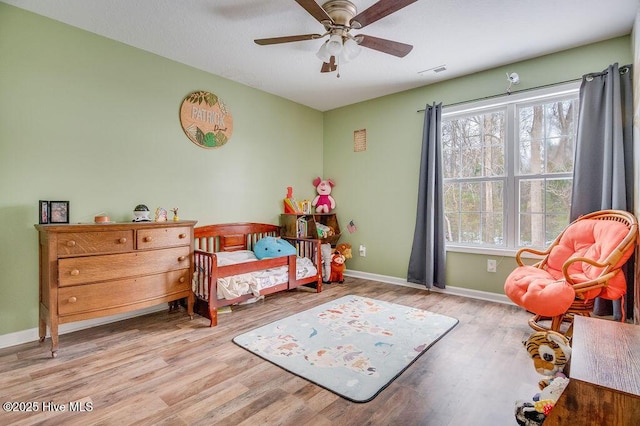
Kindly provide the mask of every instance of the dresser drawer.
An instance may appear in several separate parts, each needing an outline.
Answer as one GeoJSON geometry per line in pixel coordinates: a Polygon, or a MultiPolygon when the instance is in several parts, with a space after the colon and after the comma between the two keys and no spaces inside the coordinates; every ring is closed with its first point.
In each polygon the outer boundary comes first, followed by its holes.
{"type": "Polygon", "coordinates": [[[190,267],[190,246],[159,250],[137,251],[128,253],[58,259],[58,283],[60,287],[131,277],[164,272],[186,268],[190,267]]]}
{"type": "Polygon", "coordinates": [[[58,312],[60,316],[70,315],[110,309],[130,305],[141,302],[165,298],[169,296],[190,290],[189,269],[181,270],[129,279],[60,288],[58,294],[58,312]]]}
{"type": "Polygon", "coordinates": [[[66,233],[60,233],[57,237],[57,252],[60,257],[76,255],[106,253],[115,253],[131,251],[134,249],[134,230],[122,230],[120,231],[90,232],[66,233]]]}
{"type": "Polygon", "coordinates": [[[144,229],[138,230],[136,236],[136,245],[137,249],[151,249],[165,247],[191,245],[191,229],[188,227],[166,227],[168,228],[144,229]]]}

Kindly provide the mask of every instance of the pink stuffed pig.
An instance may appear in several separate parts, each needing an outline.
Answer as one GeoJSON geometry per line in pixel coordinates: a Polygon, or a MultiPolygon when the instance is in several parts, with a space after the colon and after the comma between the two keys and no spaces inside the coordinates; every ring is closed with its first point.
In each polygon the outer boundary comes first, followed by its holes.
{"type": "Polygon", "coordinates": [[[318,194],[312,202],[312,206],[314,206],[316,213],[328,213],[336,207],[335,201],[331,195],[332,188],[336,184],[330,179],[324,179],[324,180],[319,177],[317,177],[313,182],[318,194]]]}

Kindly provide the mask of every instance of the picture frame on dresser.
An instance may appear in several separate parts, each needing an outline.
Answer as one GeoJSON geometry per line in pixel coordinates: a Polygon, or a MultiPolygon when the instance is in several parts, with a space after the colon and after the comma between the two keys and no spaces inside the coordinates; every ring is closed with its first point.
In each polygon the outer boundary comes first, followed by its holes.
{"type": "Polygon", "coordinates": [[[45,200],[39,200],[39,224],[48,224],[49,222],[49,202],[45,200]]]}
{"type": "Polygon", "coordinates": [[[69,201],[49,201],[49,223],[69,224],[69,201]]]}

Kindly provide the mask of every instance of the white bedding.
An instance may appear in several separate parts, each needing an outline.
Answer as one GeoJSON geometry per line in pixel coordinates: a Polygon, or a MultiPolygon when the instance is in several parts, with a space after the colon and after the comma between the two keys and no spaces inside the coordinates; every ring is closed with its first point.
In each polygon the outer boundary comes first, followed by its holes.
{"type": "MultiPolygon", "coordinates": [[[[279,284],[284,283],[288,281],[288,265],[279,267],[263,270],[250,273],[220,278],[217,281],[217,298],[233,299],[246,294],[252,294],[256,297],[260,295],[260,290],[279,284]]],[[[218,266],[222,266],[258,260],[253,252],[248,250],[239,250],[241,251],[225,252],[216,253],[218,266]]],[[[309,258],[296,257],[296,271],[297,279],[306,278],[317,274],[317,269],[309,258]]],[[[194,274],[193,285],[195,291],[197,291],[197,284],[200,278],[206,282],[208,277],[206,275],[208,271],[200,270],[196,270],[194,274]],[[201,278],[198,274],[206,274],[201,278]]],[[[208,298],[208,288],[205,288],[204,298],[208,298]]]]}

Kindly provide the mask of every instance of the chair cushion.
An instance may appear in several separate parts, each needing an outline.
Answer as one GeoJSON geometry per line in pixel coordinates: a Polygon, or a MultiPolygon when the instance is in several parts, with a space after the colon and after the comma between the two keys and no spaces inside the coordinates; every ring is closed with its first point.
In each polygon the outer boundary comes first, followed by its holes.
{"type": "Polygon", "coordinates": [[[504,289],[506,294],[513,302],[531,312],[544,316],[553,317],[565,313],[575,299],[575,292],[570,284],[563,280],[558,280],[547,271],[536,267],[527,265],[516,268],[506,279],[504,289]]]}
{"type": "MultiPolygon", "coordinates": [[[[585,257],[603,263],[629,233],[627,226],[619,222],[607,220],[586,219],[577,221],[566,229],[557,245],[552,248],[547,261],[547,271],[556,279],[562,279],[562,265],[572,257],[585,257]]],[[[588,298],[599,296],[611,299],[617,299],[626,293],[626,281],[623,274],[619,273],[608,283],[608,287],[601,291],[592,291],[582,296],[588,298]]],[[[603,268],[599,268],[583,262],[575,262],[568,270],[569,275],[578,283],[591,280],[601,275],[603,268]]],[[[628,260],[632,253],[633,247],[616,263],[615,268],[619,268],[628,260]]]]}

